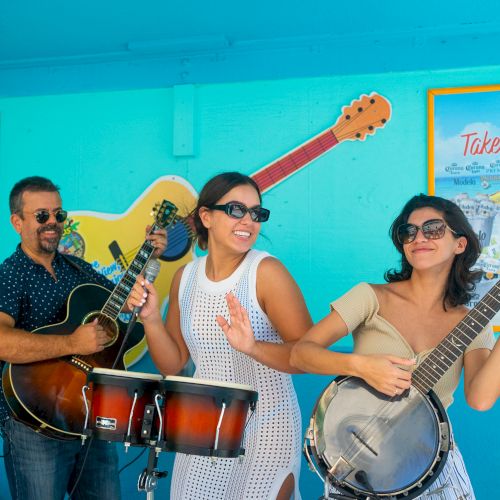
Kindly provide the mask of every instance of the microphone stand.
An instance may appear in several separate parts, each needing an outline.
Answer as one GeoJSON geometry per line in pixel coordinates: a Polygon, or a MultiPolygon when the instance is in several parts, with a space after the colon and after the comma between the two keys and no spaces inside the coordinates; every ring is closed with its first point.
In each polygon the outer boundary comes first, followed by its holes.
{"type": "Polygon", "coordinates": [[[115,369],[117,365],[120,361],[123,355],[127,341],[135,325],[137,320],[138,314],[134,313],[133,314],[130,320],[129,320],[126,332],[122,340],[121,346],[119,351],[115,359],[111,368],[115,369]]]}

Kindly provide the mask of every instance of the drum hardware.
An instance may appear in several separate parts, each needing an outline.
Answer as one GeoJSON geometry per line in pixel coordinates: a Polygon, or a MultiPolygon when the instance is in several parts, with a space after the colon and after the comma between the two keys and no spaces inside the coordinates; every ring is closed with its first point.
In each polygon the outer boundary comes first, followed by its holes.
{"type": "Polygon", "coordinates": [[[142,439],[146,442],[151,440],[151,432],[152,432],[155,413],[155,406],[156,405],[152,404],[145,405],[143,420],[142,419],[141,435],[142,439]]]}
{"type": "MultiPolygon", "coordinates": [[[[134,397],[132,405],[129,416],[128,423],[127,432],[124,443],[125,451],[125,453],[127,453],[131,443],[131,433],[132,421],[137,400],[138,394],[137,396],[137,391],[134,391],[134,397]]],[[[141,428],[141,433],[142,431],[142,426],[141,428]]]]}
{"type": "MultiPolygon", "coordinates": [[[[217,425],[213,450],[215,455],[218,449],[219,437],[219,435],[221,426],[224,415],[226,409],[226,405],[225,401],[222,401],[221,407],[222,405],[221,411],[217,425]]],[[[216,463],[217,457],[215,456],[211,456],[212,465],[216,463]]],[[[240,453],[239,457],[240,459],[241,455],[240,453]]]]}
{"type": "Polygon", "coordinates": [[[163,438],[163,421],[162,410],[160,402],[163,402],[163,397],[158,394],[155,397],[155,406],[158,413],[159,425],[158,437],[156,443],[155,452],[157,458],[162,450],[163,438]]]}
{"type": "Polygon", "coordinates": [[[90,410],[88,402],[86,395],[86,393],[89,389],[89,385],[84,385],[82,388],[82,394],[85,407],[85,419],[84,424],[83,431],[81,435],[82,446],[86,445],[85,444],[86,439],[91,435],[91,431],[88,428],[88,423],[90,414],[90,410]]]}
{"type": "MultiPolygon", "coordinates": [[[[243,430],[243,434],[242,443],[244,440],[244,438],[246,430],[248,426],[248,425],[254,416],[257,402],[255,401],[251,401],[249,407],[251,413],[246,422],[243,430]]],[[[245,448],[241,447],[240,449],[240,453],[238,457],[239,464],[240,463],[242,463],[244,458],[245,452],[245,448]]]]}
{"type": "Polygon", "coordinates": [[[167,471],[158,471],[157,466],[158,458],[159,454],[156,450],[156,448],[150,447],[147,466],[139,476],[137,487],[139,492],[144,491],[147,493],[147,500],[154,500],[154,491],[157,487],[158,480],[167,476],[167,471]]]}

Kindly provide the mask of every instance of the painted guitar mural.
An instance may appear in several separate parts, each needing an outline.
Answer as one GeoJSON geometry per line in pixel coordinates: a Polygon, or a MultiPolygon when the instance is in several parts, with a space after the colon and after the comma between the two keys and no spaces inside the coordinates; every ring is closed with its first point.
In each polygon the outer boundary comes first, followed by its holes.
{"type": "MultiPolygon", "coordinates": [[[[178,207],[174,225],[167,228],[168,246],[161,259],[163,263],[155,284],[163,301],[163,309],[166,308],[171,280],[176,270],[193,259],[192,242],[193,232],[187,216],[196,203],[197,193],[186,180],[173,175],[161,177],[152,184],[125,213],[117,215],[85,211],[71,212],[60,247],[61,252],[75,254],[92,263],[95,268],[114,281],[118,281],[129,263],[130,257],[134,255],[140,244],[140,229],[143,225],[154,202],[166,196],[178,207]]],[[[268,191],[337,145],[345,141],[365,140],[366,137],[375,133],[377,129],[384,127],[391,117],[391,105],[385,98],[375,93],[361,97],[342,109],[342,113],[334,125],[251,175],[264,193],[268,191]]],[[[144,340],[128,352],[124,362],[128,367],[142,357],[147,349],[144,340]]]]}

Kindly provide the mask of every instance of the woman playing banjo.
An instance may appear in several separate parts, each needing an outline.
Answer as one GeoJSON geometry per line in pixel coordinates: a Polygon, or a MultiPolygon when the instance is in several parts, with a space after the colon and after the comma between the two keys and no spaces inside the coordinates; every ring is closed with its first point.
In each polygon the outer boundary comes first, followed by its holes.
{"type": "MultiPolygon", "coordinates": [[[[331,304],[331,313],[313,327],[296,345],[292,351],[291,364],[307,372],[351,376],[361,380],[372,393],[375,388],[379,396],[378,407],[389,416],[391,402],[404,399],[415,382],[419,367],[429,355],[468,314],[465,304],[471,299],[478,273],[470,270],[480,253],[478,238],[464,215],[456,205],[446,199],[421,195],[411,198],[391,226],[391,237],[401,256],[401,271],[389,270],[385,276],[387,283],[379,285],[359,284],[331,304]],[[354,344],[352,355],[328,350],[329,346],[348,334],[352,332],[354,344]]],[[[491,328],[485,327],[486,320],[475,337],[441,378],[432,382],[432,387],[445,409],[451,404],[463,368],[465,394],[469,406],[479,410],[488,410],[500,395],[500,347],[495,342],[491,328]]],[[[417,493],[423,498],[470,499],[475,498],[460,452],[450,437],[447,458],[436,480],[417,493]]],[[[348,452],[349,446],[344,446],[343,458],[344,472],[337,475],[355,485],[350,491],[355,496],[357,489],[374,492],[373,498],[385,498],[375,486],[364,470],[350,474],[358,455],[348,452]]],[[[384,451],[383,441],[365,432],[370,425],[374,427],[375,417],[371,416],[366,423],[351,431],[350,442],[359,441],[358,453],[363,447],[376,460],[380,451],[384,451]]],[[[408,450],[402,442],[398,453],[402,458],[408,450]]],[[[381,426],[379,435],[390,434],[391,424],[385,430],[381,426]]],[[[446,354],[435,359],[446,359],[446,354]]],[[[338,462],[333,465],[340,471],[338,462]]]]}

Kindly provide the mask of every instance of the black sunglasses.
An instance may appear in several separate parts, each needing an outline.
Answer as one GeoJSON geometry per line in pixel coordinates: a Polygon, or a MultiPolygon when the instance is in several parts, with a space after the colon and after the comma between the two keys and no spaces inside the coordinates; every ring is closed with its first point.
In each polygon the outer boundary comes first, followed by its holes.
{"type": "Polygon", "coordinates": [[[229,202],[222,205],[213,205],[207,208],[214,210],[218,210],[223,211],[228,215],[236,219],[242,219],[248,212],[253,222],[266,222],[269,218],[270,214],[270,210],[264,208],[259,206],[250,208],[245,205],[241,203],[235,202],[229,202]]]}
{"type": "Polygon", "coordinates": [[[421,230],[425,238],[430,240],[443,238],[447,227],[453,234],[458,235],[455,231],[448,226],[444,220],[440,219],[432,219],[425,221],[420,227],[414,224],[408,223],[398,226],[397,231],[397,239],[402,244],[407,244],[413,242],[418,234],[418,230],[421,230]]]}
{"type": "Polygon", "coordinates": [[[36,220],[40,225],[45,223],[49,220],[51,212],[55,216],[56,222],[60,223],[64,222],[67,218],[67,211],[62,209],[58,209],[51,211],[45,209],[41,209],[34,212],[27,212],[32,213],[35,217],[36,220]]]}

